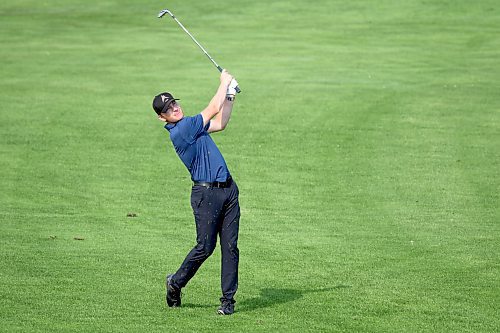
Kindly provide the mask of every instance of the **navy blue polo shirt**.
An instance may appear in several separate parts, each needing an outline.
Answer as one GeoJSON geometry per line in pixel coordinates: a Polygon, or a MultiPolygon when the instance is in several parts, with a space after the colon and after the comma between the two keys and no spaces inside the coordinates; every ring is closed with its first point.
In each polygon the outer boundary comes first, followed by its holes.
{"type": "Polygon", "coordinates": [[[224,182],[230,175],[225,160],[214,142],[207,131],[209,127],[210,123],[203,127],[203,119],[201,113],[193,117],[185,117],[174,124],[166,124],[165,127],[170,133],[170,138],[178,155],[187,168],[191,175],[191,179],[195,181],[215,182],[213,181],[224,182]]]}

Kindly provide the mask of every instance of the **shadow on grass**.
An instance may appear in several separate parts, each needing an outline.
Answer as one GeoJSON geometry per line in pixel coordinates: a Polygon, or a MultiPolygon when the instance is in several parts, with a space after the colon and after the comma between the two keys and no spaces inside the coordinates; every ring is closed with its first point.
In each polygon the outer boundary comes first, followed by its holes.
{"type": "Polygon", "coordinates": [[[257,309],[264,308],[297,300],[301,298],[306,294],[315,293],[321,293],[344,288],[349,288],[352,286],[346,285],[338,285],[333,287],[313,289],[300,289],[278,288],[264,288],[260,290],[260,294],[258,297],[250,298],[238,303],[238,312],[252,311],[257,309]]]}

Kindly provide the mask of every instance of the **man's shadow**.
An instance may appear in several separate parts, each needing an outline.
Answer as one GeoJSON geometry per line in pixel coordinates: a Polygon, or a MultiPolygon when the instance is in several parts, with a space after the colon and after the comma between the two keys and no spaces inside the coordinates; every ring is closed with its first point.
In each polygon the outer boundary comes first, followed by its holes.
{"type": "MultiPolygon", "coordinates": [[[[336,285],[338,286],[324,288],[312,289],[302,289],[280,288],[264,288],[260,290],[260,295],[256,297],[250,298],[237,303],[237,312],[244,312],[273,306],[274,305],[290,302],[300,299],[306,294],[313,293],[321,293],[339,289],[349,288],[352,286],[346,285],[336,285]]],[[[218,305],[217,303],[209,304],[201,304],[185,303],[182,307],[191,308],[210,308],[218,305]]]]}
{"type": "Polygon", "coordinates": [[[279,288],[264,288],[260,290],[260,296],[255,297],[238,302],[238,312],[252,311],[258,309],[264,308],[297,300],[301,298],[306,294],[313,293],[321,293],[344,288],[351,288],[347,285],[336,285],[338,286],[315,289],[301,289],[279,288]]]}

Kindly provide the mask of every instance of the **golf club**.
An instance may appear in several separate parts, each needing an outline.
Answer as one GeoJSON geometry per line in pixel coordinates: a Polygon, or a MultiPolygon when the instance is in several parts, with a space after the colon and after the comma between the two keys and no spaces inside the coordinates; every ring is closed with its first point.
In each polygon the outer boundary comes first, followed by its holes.
{"type": "MultiPolygon", "coordinates": [[[[159,11],[158,18],[162,18],[164,15],[168,13],[178,24],[190,37],[196,44],[204,53],[220,72],[224,71],[208,53],[203,47],[191,34],[183,25],[174,15],[172,12],[167,9],[166,9],[159,11]]],[[[235,89],[237,93],[240,93],[241,91],[238,85],[237,85],[235,89]]]]}

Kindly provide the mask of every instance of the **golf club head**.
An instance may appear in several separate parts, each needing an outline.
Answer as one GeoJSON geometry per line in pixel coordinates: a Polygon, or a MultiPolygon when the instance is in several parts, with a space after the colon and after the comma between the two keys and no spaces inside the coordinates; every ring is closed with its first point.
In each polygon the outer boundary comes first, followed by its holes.
{"type": "Polygon", "coordinates": [[[164,15],[168,13],[171,17],[175,17],[174,16],[168,9],[163,9],[165,10],[161,10],[158,15],[158,18],[162,18],[164,15]]]}

